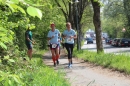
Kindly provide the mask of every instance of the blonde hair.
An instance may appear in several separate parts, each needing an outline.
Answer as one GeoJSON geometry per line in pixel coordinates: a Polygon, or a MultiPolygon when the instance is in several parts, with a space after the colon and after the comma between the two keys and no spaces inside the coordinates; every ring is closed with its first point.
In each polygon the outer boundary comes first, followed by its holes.
{"type": "Polygon", "coordinates": [[[71,26],[71,24],[72,23],[68,22],[67,21],[66,26],[69,25],[71,26]]]}

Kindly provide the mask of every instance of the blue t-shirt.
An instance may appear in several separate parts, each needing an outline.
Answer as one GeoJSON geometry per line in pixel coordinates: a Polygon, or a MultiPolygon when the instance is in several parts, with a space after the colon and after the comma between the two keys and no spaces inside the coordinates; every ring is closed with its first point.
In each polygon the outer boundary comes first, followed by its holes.
{"type": "Polygon", "coordinates": [[[69,39],[71,38],[68,37],[72,36],[76,35],[76,34],[75,30],[71,29],[69,30],[71,31],[65,30],[63,33],[63,35],[66,36],[65,41],[65,43],[72,44],[74,44],[74,38],[69,39]]]}
{"type": "Polygon", "coordinates": [[[58,29],[55,29],[54,33],[52,30],[49,31],[47,37],[51,38],[53,36],[55,37],[51,39],[50,40],[49,42],[53,44],[58,44],[59,42],[58,41],[58,37],[60,36],[58,36],[60,33],[58,29]]]}

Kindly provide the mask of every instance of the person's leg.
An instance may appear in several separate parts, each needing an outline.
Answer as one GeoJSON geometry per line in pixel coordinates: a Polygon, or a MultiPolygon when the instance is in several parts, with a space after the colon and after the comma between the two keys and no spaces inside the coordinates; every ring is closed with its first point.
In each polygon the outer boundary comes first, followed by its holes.
{"type": "Polygon", "coordinates": [[[29,49],[28,52],[28,56],[30,59],[31,61],[32,57],[32,49],[29,49]]]}
{"type": "Polygon", "coordinates": [[[52,61],[53,59],[54,66],[56,66],[56,61],[55,63],[56,59],[55,50],[53,49],[51,49],[52,57],[52,61]]]}
{"type": "MultiPolygon", "coordinates": [[[[61,46],[59,46],[59,57],[60,59],[61,47],[61,46]]],[[[57,60],[57,64],[59,64],[59,60],[57,60]]]]}
{"type": "Polygon", "coordinates": [[[26,44],[28,49],[27,53],[30,60],[32,59],[32,44],[26,44]]]}
{"type": "Polygon", "coordinates": [[[60,50],[58,46],[55,50],[56,56],[57,66],[59,64],[59,60],[60,54],[59,55],[60,50]]]}
{"type": "Polygon", "coordinates": [[[68,59],[69,65],[70,68],[71,62],[71,53],[70,48],[70,44],[65,43],[65,47],[67,51],[68,55],[68,59]]]}
{"type": "Polygon", "coordinates": [[[70,52],[71,52],[70,56],[70,60],[71,64],[73,63],[72,60],[73,52],[74,44],[70,44],[70,52]]]}

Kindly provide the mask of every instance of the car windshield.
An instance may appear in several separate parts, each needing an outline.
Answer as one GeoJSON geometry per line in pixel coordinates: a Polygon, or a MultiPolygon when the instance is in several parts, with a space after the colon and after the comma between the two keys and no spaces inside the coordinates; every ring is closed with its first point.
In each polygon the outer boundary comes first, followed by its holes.
{"type": "Polygon", "coordinates": [[[128,39],[122,39],[122,41],[128,41],[128,39]]]}
{"type": "Polygon", "coordinates": [[[87,38],[87,40],[92,40],[92,38],[87,38]]]}

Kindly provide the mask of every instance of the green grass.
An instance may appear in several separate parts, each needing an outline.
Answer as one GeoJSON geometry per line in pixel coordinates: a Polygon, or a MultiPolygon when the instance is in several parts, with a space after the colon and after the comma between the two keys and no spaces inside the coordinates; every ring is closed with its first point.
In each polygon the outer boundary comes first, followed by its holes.
{"type": "Polygon", "coordinates": [[[102,53],[98,54],[95,52],[90,51],[86,50],[82,50],[80,51],[74,50],[74,56],[85,60],[86,61],[92,62],[93,63],[97,65],[100,65],[107,68],[111,68],[115,70],[117,70],[121,72],[123,72],[127,74],[130,74],[130,56],[124,54],[120,55],[110,54],[106,54],[102,53]]]}
{"type": "Polygon", "coordinates": [[[7,66],[1,64],[0,67],[4,69],[1,69],[0,74],[0,86],[70,86],[70,85],[66,79],[65,81],[65,76],[64,72],[59,71],[57,72],[52,68],[46,66],[43,62],[42,55],[47,51],[37,51],[37,53],[36,51],[34,55],[33,53],[33,57],[31,61],[27,58],[26,59],[28,60],[23,60],[22,58],[18,58],[15,63],[14,62],[12,66],[5,65],[7,66]]]}
{"type": "Polygon", "coordinates": [[[26,75],[25,76],[27,80],[23,79],[26,81],[26,86],[70,86],[68,82],[65,80],[64,75],[65,77],[64,73],[59,71],[60,72],[55,72],[55,70],[46,66],[45,65],[43,62],[42,58],[43,52],[44,51],[40,51],[36,53],[32,56],[34,57],[30,63],[31,65],[30,64],[29,69],[27,69],[28,71],[22,73],[26,75]]]}
{"type": "Polygon", "coordinates": [[[48,67],[43,64],[41,64],[40,59],[38,62],[34,61],[33,63],[35,63],[35,65],[28,67],[31,68],[27,71],[25,71],[23,72],[24,76],[23,80],[26,81],[26,86],[69,86],[69,85],[65,79],[64,78],[64,73],[59,72],[55,72],[54,69],[52,69],[48,67]]]}

